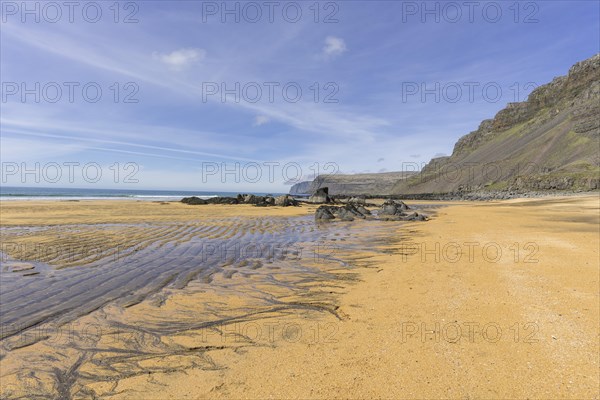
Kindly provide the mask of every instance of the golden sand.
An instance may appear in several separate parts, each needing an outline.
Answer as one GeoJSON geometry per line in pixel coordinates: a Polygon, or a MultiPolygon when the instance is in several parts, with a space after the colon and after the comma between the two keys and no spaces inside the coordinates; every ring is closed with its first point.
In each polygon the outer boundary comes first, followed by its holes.
{"type": "MultiPolygon", "coordinates": [[[[216,330],[186,329],[159,338],[162,347],[203,350],[195,354],[173,352],[135,359],[149,373],[101,382],[86,382],[73,397],[95,395],[116,399],[277,398],[547,398],[599,399],[599,312],[599,200],[598,196],[548,199],[517,200],[489,203],[443,203],[432,220],[424,223],[388,223],[390,242],[379,245],[379,251],[356,251],[338,255],[357,267],[359,280],[343,281],[344,269],[340,268],[339,282],[324,282],[328,295],[314,293],[324,305],[330,301],[333,312],[301,308],[287,313],[266,312],[261,316],[216,330]]],[[[2,208],[2,225],[124,222],[128,221],[197,219],[305,215],[314,211],[314,207],[286,208],[261,208],[241,206],[205,206],[191,207],[175,204],[120,202],[43,203],[37,204],[19,202],[2,208]]],[[[229,302],[232,308],[252,307],[253,301],[243,295],[253,285],[238,278],[236,290],[216,293],[205,286],[198,291],[168,291],[160,307],[147,301],[121,311],[109,306],[103,313],[86,316],[100,321],[108,315],[135,325],[135,319],[148,320],[166,313],[183,320],[212,302],[229,302]]],[[[19,385],[9,370],[33,367],[18,364],[18,352],[53,352],[53,345],[41,342],[15,351],[2,361],[2,393],[19,385]]],[[[85,359],[81,375],[105,365],[85,359]]],[[[310,300],[283,293],[290,302],[310,300]]],[[[110,338],[106,334],[96,345],[100,346],[110,338]]],[[[350,230],[364,221],[347,224],[350,230]]]]}

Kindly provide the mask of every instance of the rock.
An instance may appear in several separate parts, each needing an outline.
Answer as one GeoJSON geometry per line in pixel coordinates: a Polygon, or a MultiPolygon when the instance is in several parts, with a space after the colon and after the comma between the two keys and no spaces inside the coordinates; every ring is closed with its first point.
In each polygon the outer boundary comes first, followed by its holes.
{"type": "Polygon", "coordinates": [[[239,204],[237,198],[227,197],[215,197],[207,200],[207,204],[215,204],[230,205],[239,204]]]}
{"type": "Polygon", "coordinates": [[[428,219],[424,215],[414,212],[409,215],[402,218],[402,220],[407,221],[425,221],[428,219]]]}
{"type": "Polygon", "coordinates": [[[336,218],[327,206],[321,206],[316,210],[315,215],[315,219],[318,221],[328,220],[332,220],[336,218]]]}
{"type": "Polygon", "coordinates": [[[363,205],[363,207],[366,203],[366,199],[363,197],[351,197],[348,201],[348,203],[351,203],[357,205],[363,205]]]}
{"type": "Polygon", "coordinates": [[[319,188],[314,194],[309,197],[309,201],[315,203],[327,203],[331,202],[331,200],[328,194],[328,188],[326,187],[322,187],[324,188],[319,188]]]}
{"type": "Polygon", "coordinates": [[[404,212],[410,209],[405,203],[401,201],[387,200],[381,207],[378,214],[382,220],[391,221],[423,221],[427,220],[426,216],[414,212],[408,215],[404,212]]]}
{"type": "Polygon", "coordinates": [[[396,215],[397,211],[397,209],[395,205],[383,204],[379,212],[379,215],[396,215]]]}
{"type": "Polygon", "coordinates": [[[181,201],[182,203],[190,205],[196,205],[217,204],[238,204],[238,199],[230,197],[217,197],[206,199],[206,200],[193,196],[194,197],[183,198],[181,201]]]}
{"type": "Polygon", "coordinates": [[[403,217],[398,215],[383,215],[385,216],[380,216],[380,218],[379,219],[383,221],[402,221],[403,219],[403,217]]]}
{"type": "Polygon", "coordinates": [[[363,206],[360,206],[360,205],[355,208],[363,215],[366,216],[370,216],[371,214],[371,212],[363,206]]]}
{"type": "Polygon", "coordinates": [[[275,199],[271,196],[255,196],[255,197],[252,204],[253,204],[258,207],[263,207],[274,206],[275,204],[275,199]]]}
{"type": "Polygon", "coordinates": [[[288,195],[282,195],[284,196],[279,196],[274,199],[274,205],[277,206],[284,207],[293,206],[297,206],[298,202],[290,196],[288,195]]]}
{"type": "Polygon", "coordinates": [[[368,212],[367,213],[363,213],[358,207],[352,204],[347,204],[341,208],[347,213],[357,217],[363,219],[367,216],[365,215],[370,215],[370,212],[362,207],[361,208],[368,212]]]}
{"type": "Polygon", "coordinates": [[[336,218],[338,218],[343,221],[354,221],[354,219],[353,214],[344,209],[340,209],[337,213],[336,218]]]}
{"type": "Polygon", "coordinates": [[[405,211],[409,209],[409,208],[405,203],[401,201],[387,200],[381,207],[378,214],[385,216],[403,216],[405,211]]]}
{"type": "Polygon", "coordinates": [[[258,197],[252,194],[248,194],[243,196],[244,198],[244,203],[249,204],[256,204],[258,201],[258,197]]]}
{"type": "Polygon", "coordinates": [[[208,202],[195,196],[191,197],[183,198],[181,201],[182,203],[190,205],[201,205],[208,204],[208,202]]]}

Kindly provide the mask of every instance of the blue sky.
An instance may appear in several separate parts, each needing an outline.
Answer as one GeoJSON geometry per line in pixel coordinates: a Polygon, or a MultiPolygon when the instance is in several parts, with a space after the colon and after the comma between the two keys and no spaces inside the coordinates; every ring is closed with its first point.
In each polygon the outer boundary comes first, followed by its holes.
{"type": "Polygon", "coordinates": [[[315,172],[359,173],[411,169],[438,155],[451,153],[456,139],[476,129],[481,120],[492,117],[509,102],[525,100],[532,88],[567,72],[570,66],[599,52],[600,12],[598,1],[475,2],[471,10],[464,3],[371,1],[307,2],[275,2],[272,15],[266,2],[141,1],[137,2],[97,2],[102,13],[79,2],[71,11],[58,2],[60,15],[45,3],[28,3],[34,14],[25,14],[21,2],[2,2],[1,59],[1,151],[4,185],[241,191],[286,191],[291,181],[310,178],[315,172]],[[85,165],[99,166],[103,177],[90,180],[85,165]],[[41,180],[21,169],[34,169],[40,164],[41,180]],[[72,180],[66,179],[67,163],[74,163],[72,180]],[[62,171],[61,179],[45,179],[55,173],[57,163],[62,171]],[[134,179],[123,179],[130,172],[134,179]]]}

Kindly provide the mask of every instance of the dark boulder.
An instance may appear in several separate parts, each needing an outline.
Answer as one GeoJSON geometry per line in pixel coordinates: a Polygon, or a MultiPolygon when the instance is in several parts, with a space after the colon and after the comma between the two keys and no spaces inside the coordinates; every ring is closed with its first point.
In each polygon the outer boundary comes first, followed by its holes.
{"type": "Polygon", "coordinates": [[[401,220],[408,221],[426,221],[427,219],[427,217],[421,214],[419,214],[416,212],[411,213],[411,214],[401,218],[403,219],[401,220]]]}
{"type": "Polygon", "coordinates": [[[381,207],[378,213],[380,219],[388,221],[423,221],[427,220],[427,217],[423,215],[413,211],[410,215],[405,212],[410,209],[405,203],[401,201],[387,200],[381,207]]]}
{"type": "Polygon", "coordinates": [[[244,203],[247,204],[256,204],[261,201],[260,200],[259,196],[258,196],[251,194],[245,194],[247,195],[243,195],[244,203]]]}
{"type": "Polygon", "coordinates": [[[279,196],[274,199],[274,205],[277,206],[283,207],[294,206],[298,206],[298,202],[292,197],[288,195],[282,195],[284,196],[279,196]]]}
{"type": "Polygon", "coordinates": [[[360,205],[358,206],[356,206],[356,210],[362,214],[364,216],[368,216],[372,215],[370,210],[366,209],[364,206],[360,205]]]}
{"type": "Polygon", "coordinates": [[[363,197],[352,197],[348,200],[348,204],[349,203],[357,205],[366,205],[366,199],[363,197]]]}
{"type": "Polygon", "coordinates": [[[229,197],[215,197],[207,200],[208,204],[214,204],[231,205],[238,204],[238,202],[237,198],[229,197]]]}
{"type": "Polygon", "coordinates": [[[404,211],[408,210],[409,208],[404,202],[400,201],[390,200],[386,200],[381,207],[378,214],[384,216],[400,216],[404,215],[404,211]]]}
{"type": "Polygon", "coordinates": [[[313,203],[329,203],[331,202],[331,198],[329,197],[328,188],[326,187],[322,187],[324,188],[319,188],[316,192],[309,197],[309,201],[313,203]]]}
{"type": "Polygon", "coordinates": [[[316,210],[315,215],[315,219],[318,221],[332,220],[336,218],[328,206],[321,206],[316,210]]]}
{"type": "Polygon", "coordinates": [[[275,200],[273,197],[269,196],[255,196],[251,204],[252,204],[258,207],[263,207],[274,206],[275,204],[275,200]]]}
{"type": "Polygon", "coordinates": [[[192,205],[201,205],[208,204],[206,200],[200,198],[195,196],[191,197],[187,197],[182,199],[181,202],[185,204],[192,205]]]}

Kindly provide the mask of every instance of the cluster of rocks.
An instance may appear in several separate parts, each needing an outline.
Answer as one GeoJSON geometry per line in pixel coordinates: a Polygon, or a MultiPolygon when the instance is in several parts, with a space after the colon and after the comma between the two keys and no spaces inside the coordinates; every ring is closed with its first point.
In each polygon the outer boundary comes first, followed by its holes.
{"type": "Polygon", "coordinates": [[[410,221],[424,221],[428,218],[421,214],[414,212],[408,213],[409,208],[403,201],[387,200],[381,207],[377,215],[383,220],[410,221]]]}
{"type": "Polygon", "coordinates": [[[336,196],[336,197],[332,198],[333,202],[344,202],[358,205],[362,205],[364,207],[377,207],[377,205],[376,204],[367,202],[367,200],[365,196],[355,197],[350,197],[349,199],[345,200],[342,198],[336,196]]]}
{"type": "Polygon", "coordinates": [[[275,197],[271,196],[262,196],[250,194],[239,194],[235,197],[216,197],[204,199],[195,196],[183,198],[181,202],[185,204],[192,205],[220,204],[223,205],[248,204],[261,207],[274,206],[286,207],[291,206],[299,206],[299,202],[289,195],[284,195],[275,197]]]}
{"type": "MultiPolygon", "coordinates": [[[[364,199],[359,199],[359,202],[353,202],[351,198],[348,203],[340,207],[336,206],[323,205],[316,210],[315,217],[316,221],[329,221],[337,219],[344,221],[352,221],[356,218],[364,219],[372,217],[372,213],[364,206],[364,199]]],[[[380,220],[389,221],[424,221],[428,219],[425,215],[414,212],[408,213],[409,208],[403,201],[387,200],[377,212],[377,216],[380,220]]]]}
{"type": "Polygon", "coordinates": [[[194,196],[190,197],[182,198],[181,202],[185,204],[192,205],[220,204],[238,204],[238,200],[236,198],[226,197],[217,197],[206,199],[204,199],[194,196]]]}
{"type": "Polygon", "coordinates": [[[323,205],[316,210],[315,217],[316,221],[323,220],[331,220],[338,219],[344,221],[352,221],[356,218],[364,219],[371,216],[371,212],[363,206],[350,203],[340,207],[323,205]]]}

